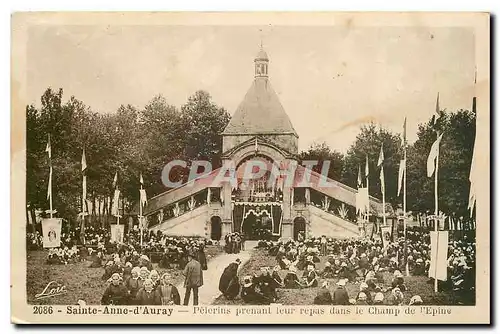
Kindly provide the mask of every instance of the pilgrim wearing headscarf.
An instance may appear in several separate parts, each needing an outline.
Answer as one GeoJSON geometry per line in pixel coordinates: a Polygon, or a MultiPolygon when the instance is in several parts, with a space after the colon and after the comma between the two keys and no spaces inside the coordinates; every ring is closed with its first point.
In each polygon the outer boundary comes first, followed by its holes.
{"type": "Polygon", "coordinates": [[[269,300],[274,301],[277,299],[276,289],[278,286],[277,282],[270,276],[269,268],[262,266],[260,275],[254,278],[254,282],[261,293],[263,295],[269,300]]]}
{"type": "Polygon", "coordinates": [[[314,265],[310,265],[312,264],[308,265],[306,270],[305,270],[303,274],[303,278],[307,287],[317,287],[318,285],[318,276],[314,268],[314,265]]]}
{"type": "Polygon", "coordinates": [[[335,273],[332,267],[330,262],[326,261],[328,262],[325,262],[325,266],[322,272],[321,273],[321,277],[324,278],[333,278],[335,275],[335,273]]]}
{"type": "Polygon", "coordinates": [[[144,282],[144,287],[140,288],[137,294],[135,299],[135,303],[138,305],[161,305],[161,300],[159,292],[154,290],[154,286],[152,280],[148,278],[144,282]]]}
{"type": "Polygon", "coordinates": [[[171,283],[171,278],[168,273],[164,273],[161,278],[161,283],[156,289],[160,297],[162,305],[180,305],[180,295],[177,288],[171,283]]]}
{"type": "Polygon", "coordinates": [[[410,299],[409,305],[411,306],[412,305],[421,305],[423,304],[423,300],[422,299],[419,295],[416,295],[414,296],[410,299]]]}
{"type": "Polygon", "coordinates": [[[366,297],[366,300],[367,304],[372,304],[373,302],[372,296],[369,290],[368,284],[364,283],[366,282],[361,282],[360,286],[360,290],[358,294],[357,299],[359,299],[359,295],[362,293],[364,293],[366,297]]]}
{"type": "Polygon", "coordinates": [[[296,268],[292,266],[291,265],[289,271],[286,275],[284,279],[284,284],[286,289],[293,289],[302,288],[302,286],[296,273],[296,268]]]}
{"type": "Polygon", "coordinates": [[[153,283],[153,288],[156,289],[160,284],[160,279],[159,275],[157,271],[153,269],[150,273],[149,276],[153,283]]]}
{"type": "Polygon", "coordinates": [[[321,287],[318,291],[316,296],[314,299],[314,305],[331,305],[333,300],[332,301],[332,296],[328,288],[328,285],[329,287],[328,281],[324,281],[321,287]]]}
{"type": "Polygon", "coordinates": [[[116,261],[108,261],[105,267],[105,271],[102,276],[103,281],[104,280],[107,280],[111,277],[113,273],[122,273],[122,269],[118,264],[116,261]]]}
{"type": "Polygon", "coordinates": [[[165,247],[164,251],[162,254],[161,261],[160,259],[159,266],[161,268],[170,268],[170,257],[171,259],[170,249],[169,247],[165,247]]]}
{"type": "Polygon", "coordinates": [[[257,291],[257,287],[252,281],[252,276],[245,276],[243,280],[243,286],[241,292],[241,297],[245,303],[253,305],[265,305],[270,304],[271,300],[267,298],[261,292],[257,291]]]}
{"type": "Polygon", "coordinates": [[[349,297],[347,292],[345,288],[346,283],[345,279],[340,279],[337,283],[337,287],[333,294],[333,304],[336,305],[349,305],[349,297]]]}
{"type": "Polygon", "coordinates": [[[149,256],[143,255],[141,255],[140,258],[139,263],[141,267],[146,267],[149,271],[153,270],[153,266],[148,257],[149,256]]]}
{"type": "Polygon", "coordinates": [[[100,252],[93,251],[90,247],[89,249],[89,255],[90,253],[92,264],[91,262],[90,268],[97,268],[102,267],[102,253],[100,252]]]}
{"type": "Polygon", "coordinates": [[[397,269],[394,273],[394,278],[391,285],[393,289],[394,288],[398,287],[400,290],[400,291],[404,292],[406,291],[406,287],[404,283],[404,279],[402,273],[398,270],[397,269]]]}
{"type": "Polygon", "coordinates": [[[125,287],[127,288],[129,295],[132,300],[136,297],[138,290],[142,287],[141,280],[139,277],[140,268],[138,267],[134,267],[131,272],[131,276],[125,281],[125,287]]]}
{"type": "Polygon", "coordinates": [[[366,293],[364,292],[359,292],[356,301],[356,305],[369,305],[367,299],[368,298],[366,293]]]}
{"type": "Polygon", "coordinates": [[[148,277],[149,279],[150,271],[145,267],[141,267],[139,271],[139,275],[141,280],[143,281],[147,279],[148,277]]]}
{"type": "Polygon", "coordinates": [[[382,292],[377,292],[375,295],[374,299],[373,297],[373,305],[382,305],[384,302],[384,294],[382,292]]]}
{"type": "Polygon", "coordinates": [[[111,282],[104,292],[101,301],[101,305],[126,305],[128,296],[128,292],[125,286],[121,282],[121,276],[117,273],[111,274],[111,282]]]}
{"type": "Polygon", "coordinates": [[[269,268],[269,273],[274,282],[272,283],[274,284],[276,288],[281,287],[283,287],[283,281],[281,277],[278,272],[279,272],[280,268],[279,266],[275,266],[274,268],[272,267],[269,268]]]}
{"type": "Polygon", "coordinates": [[[404,296],[400,289],[397,287],[393,289],[391,295],[389,296],[389,300],[388,302],[392,305],[402,305],[404,298],[404,296]]]}

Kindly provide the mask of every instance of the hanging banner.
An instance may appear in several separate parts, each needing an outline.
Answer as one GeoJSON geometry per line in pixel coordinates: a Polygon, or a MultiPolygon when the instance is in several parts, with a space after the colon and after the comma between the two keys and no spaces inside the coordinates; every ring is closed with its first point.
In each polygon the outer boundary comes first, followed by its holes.
{"type": "Polygon", "coordinates": [[[430,257],[429,278],[437,278],[438,280],[445,281],[447,280],[447,267],[448,245],[448,231],[430,231],[431,251],[430,257]]]}
{"type": "Polygon", "coordinates": [[[391,227],[389,226],[382,226],[381,228],[380,226],[381,233],[381,237],[383,245],[383,246],[385,249],[392,240],[391,237],[391,227]]]}
{"type": "Polygon", "coordinates": [[[120,190],[116,189],[114,193],[114,194],[111,211],[112,215],[117,216],[119,216],[119,204],[120,190]]]}
{"type": "Polygon", "coordinates": [[[43,247],[48,248],[61,247],[61,236],[62,222],[62,218],[48,218],[42,220],[43,247]]]}
{"type": "Polygon", "coordinates": [[[124,229],[124,225],[113,224],[112,226],[111,224],[111,236],[110,241],[112,242],[116,242],[123,243],[124,229]]]}

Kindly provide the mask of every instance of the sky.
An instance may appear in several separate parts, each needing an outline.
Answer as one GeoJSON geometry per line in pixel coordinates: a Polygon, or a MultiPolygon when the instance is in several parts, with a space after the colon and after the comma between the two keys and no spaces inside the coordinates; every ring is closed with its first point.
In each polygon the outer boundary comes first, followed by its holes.
{"type": "Polygon", "coordinates": [[[333,149],[345,152],[354,141],[361,125],[373,122],[394,132],[402,132],[403,117],[407,116],[407,134],[410,142],[415,141],[418,124],[427,121],[435,111],[437,93],[440,92],[440,107],[449,110],[470,109],[474,88],[475,58],[474,30],[463,27],[420,27],[279,26],[204,26],[138,25],[40,25],[29,28],[27,56],[27,101],[40,106],[40,97],[47,87],[63,88],[65,100],[73,95],[97,112],[108,113],[116,111],[121,104],[130,104],[141,108],[157,94],[162,94],[170,104],[180,107],[196,91],[201,89],[209,92],[215,103],[233,114],[252,83],[254,73],[253,60],[259,50],[261,42],[270,59],[269,76],[273,87],[299,136],[299,150],[305,150],[313,143],[325,142],[333,149]]]}

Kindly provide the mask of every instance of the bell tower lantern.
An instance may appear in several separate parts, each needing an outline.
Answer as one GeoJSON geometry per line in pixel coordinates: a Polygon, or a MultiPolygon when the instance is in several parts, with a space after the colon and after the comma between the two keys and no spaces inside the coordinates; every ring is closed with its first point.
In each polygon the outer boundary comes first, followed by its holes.
{"type": "Polygon", "coordinates": [[[259,52],[254,60],[255,66],[255,78],[263,77],[266,78],[268,77],[268,69],[269,59],[266,52],[261,48],[259,52]]]}

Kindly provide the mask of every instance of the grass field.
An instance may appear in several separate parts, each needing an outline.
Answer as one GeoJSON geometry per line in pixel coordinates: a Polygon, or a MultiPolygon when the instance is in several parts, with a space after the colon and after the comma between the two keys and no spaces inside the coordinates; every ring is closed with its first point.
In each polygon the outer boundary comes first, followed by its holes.
{"type": "MultiPolygon", "coordinates": [[[[405,277],[405,283],[408,290],[405,294],[405,304],[407,305],[411,297],[417,294],[421,296],[425,304],[440,305],[448,305],[453,304],[452,301],[453,296],[449,293],[443,292],[434,293],[433,288],[433,284],[428,284],[428,277],[415,276],[405,277]]],[[[277,293],[279,298],[278,303],[285,305],[299,305],[312,304],[315,296],[320,288],[294,289],[278,289],[277,293]]],[[[265,250],[255,249],[250,259],[242,268],[239,273],[240,278],[246,275],[251,275],[255,272],[260,270],[260,267],[267,266],[273,267],[277,264],[274,257],[269,256],[265,250]]],[[[239,297],[234,300],[227,300],[224,296],[220,296],[214,302],[215,305],[240,305],[245,303],[239,297]]],[[[350,298],[355,298],[359,290],[359,283],[354,284],[350,282],[345,286],[350,298]]],[[[392,275],[385,272],[385,286],[388,286],[392,280],[392,275]]],[[[336,286],[337,279],[328,279],[330,282],[330,289],[332,293],[336,286]]],[[[326,260],[323,256],[317,268],[322,269],[326,260]]],[[[285,270],[278,272],[283,279],[287,272],[286,271],[285,270]]],[[[297,274],[300,278],[303,271],[298,271],[297,274]]],[[[390,291],[384,294],[386,298],[390,295],[390,291]]],[[[323,282],[322,278],[319,285],[323,282]]]]}
{"type": "MultiPolygon", "coordinates": [[[[75,305],[80,298],[90,305],[99,305],[103,293],[108,284],[101,279],[104,272],[104,268],[89,268],[91,261],[83,261],[75,264],[59,265],[49,265],[45,263],[48,251],[32,251],[27,253],[27,296],[29,304],[75,305]],[[35,295],[41,293],[48,283],[53,281],[66,287],[66,293],[56,296],[49,297],[41,299],[36,299],[35,295]]],[[[179,270],[158,268],[158,264],[153,263],[153,267],[159,271],[160,275],[167,271],[171,273],[174,285],[183,281],[183,276],[179,270]]],[[[208,261],[222,250],[218,247],[209,245],[206,249],[206,253],[208,261]]]]}

